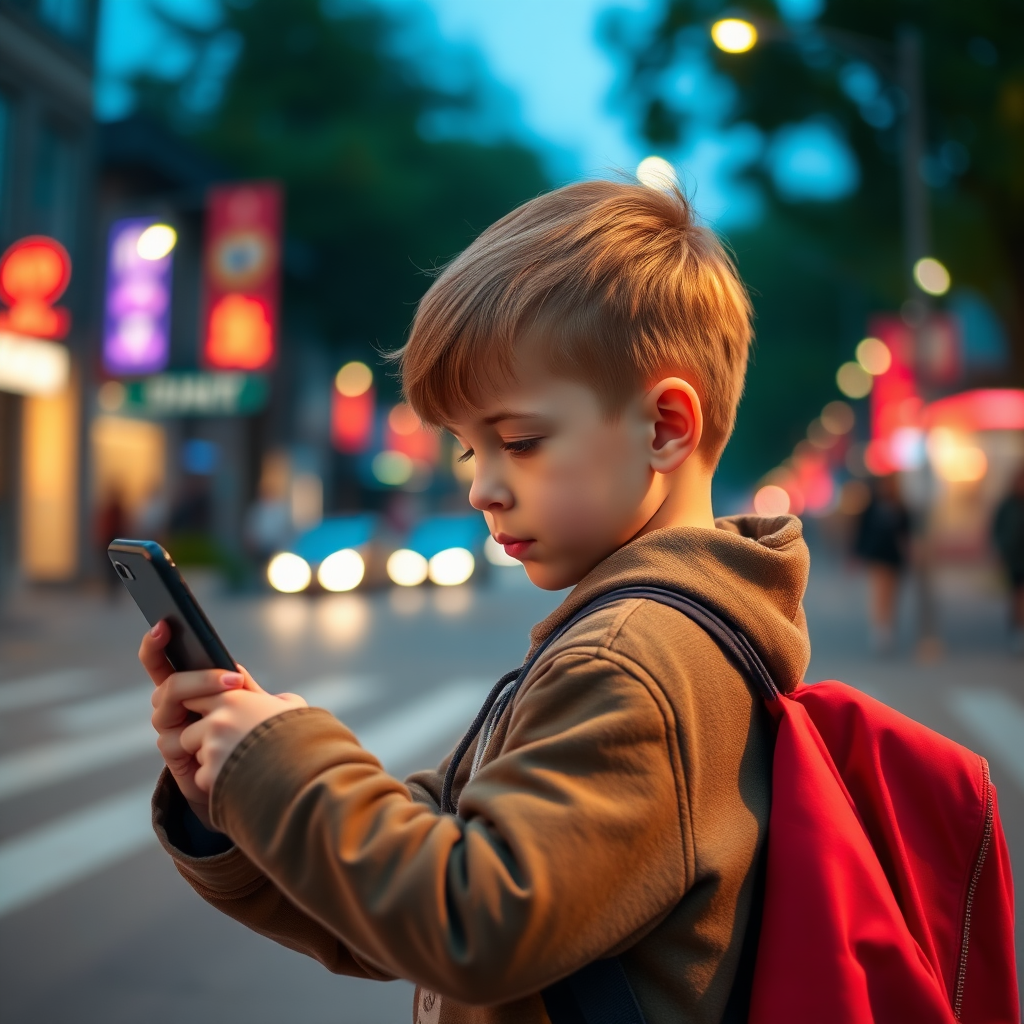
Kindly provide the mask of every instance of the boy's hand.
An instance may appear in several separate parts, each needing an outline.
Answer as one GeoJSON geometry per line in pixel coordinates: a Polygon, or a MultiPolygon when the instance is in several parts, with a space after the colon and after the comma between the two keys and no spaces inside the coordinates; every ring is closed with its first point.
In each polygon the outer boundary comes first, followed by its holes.
{"type": "Polygon", "coordinates": [[[202,716],[180,732],[180,744],[183,751],[191,755],[199,766],[193,776],[195,786],[206,795],[211,792],[217,777],[232,751],[245,736],[264,721],[293,709],[308,707],[307,703],[301,696],[292,693],[270,694],[263,690],[244,669],[244,688],[225,687],[208,695],[188,697],[181,701],[185,708],[202,716]]]}
{"type": "Polygon", "coordinates": [[[264,720],[291,708],[307,706],[302,698],[292,694],[283,694],[278,697],[266,693],[240,665],[241,672],[230,672],[218,669],[192,672],[175,673],[165,658],[164,649],[170,638],[170,630],[165,622],[161,622],[144,636],[139,652],[139,659],[154,683],[152,723],[158,734],[157,745],[182,794],[206,828],[211,828],[208,796],[216,776],[234,745],[252,728],[264,720]],[[215,705],[192,706],[193,701],[205,699],[209,701],[220,695],[236,695],[243,691],[261,699],[260,713],[254,716],[255,707],[246,708],[251,724],[246,727],[237,716],[222,713],[215,719],[210,737],[201,732],[190,736],[194,746],[183,740],[186,729],[202,723],[196,721],[197,714],[215,710],[215,705]],[[225,751],[228,735],[222,728],[227,717],[240,730],[225,751]],[[204,738],[208,739],[207,750],[203,750],[204,738]]]}

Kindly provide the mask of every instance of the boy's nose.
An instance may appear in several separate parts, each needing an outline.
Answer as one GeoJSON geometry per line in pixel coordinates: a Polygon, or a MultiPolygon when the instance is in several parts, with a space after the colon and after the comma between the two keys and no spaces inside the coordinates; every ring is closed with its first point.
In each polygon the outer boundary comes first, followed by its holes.
{"type": "Polygon", "coordinates": [[[469,501],[472,507],[481,511],[505,510],[511,507],[514,502],[510,491],[501,481],[486,473],[478,461],[469,494],[469,501]]]}

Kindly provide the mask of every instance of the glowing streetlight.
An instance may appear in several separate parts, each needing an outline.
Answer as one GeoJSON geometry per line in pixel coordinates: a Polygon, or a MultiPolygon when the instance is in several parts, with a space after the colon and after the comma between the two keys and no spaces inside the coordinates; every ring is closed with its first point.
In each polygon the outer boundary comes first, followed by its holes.
{"type": "Polygon", "coordinates": [[[850,361],[843,364],[837,372],[836,377],[837,386],[841,392],[849,398],[860,399],[869,394],[873,385],[873,378],[859,363],[850,361]]]}
{"type": "Polygon", "coordinates": [[[867,336],[856,346],[856,359],[861,367],[873,376],[878,376],[887,372],[892,364],[892,355],[890,350],[884,342],[877,338],[867,336]]]}
{"type": "Polygon", "coordinates": [[[665,191],[670,190],[678,186],[678,177],[672,163],[660,156],[652,155],[641,160],[636,171],[637,180],[644,186],[665,191]]]}
{"type": "Polygon", "coordinates": [[[364,362],[352,361],[344,365],[337,373],[335,379],[335,385],[338,392],[343,396],[349,398],[359,397],[367,392],[373,383],[373,372],[364,362]]]}
{"type": "Polygon", "coordinates": [[[940,261],[932,257],[925,257],[915,262],[913,272],[915,281],[922,290],[931,295],[940,296],[944,294],[949,290],[951,283],[951,278],[948,270],[940,261]]]}
{"type": "Polygon", "coordinates": [[[758,36],[756,27],[745,19],[729,18],[716,21],[711,28],[711,36],[714,43],[719,49],[727,53],[743,53],[752,49],[757,42],[758,36]]]}
{"type": "Polygon", "coordinates": [[[136,251],[142,259],[153,261],[162,259],[172,251],[176,243],[177,237],[175,229],[169,225],[157,223],[147,227],[140,235],[136,244],[136,251]]]}

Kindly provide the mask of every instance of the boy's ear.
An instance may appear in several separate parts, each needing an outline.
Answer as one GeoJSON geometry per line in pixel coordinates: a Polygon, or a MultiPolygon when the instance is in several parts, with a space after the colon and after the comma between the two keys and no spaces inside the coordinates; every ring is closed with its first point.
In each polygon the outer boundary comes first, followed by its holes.
{"type": "Polygon", "coordinates": [[[670,377],[660,381],[649,390],[644,400],[645,412],[653,429],[649,454],[651,468],[660,473],[667,474],[677,470],[697,448],[702,435],[703,421],[700,400],[694,388],[682,378],[670,377]]]}

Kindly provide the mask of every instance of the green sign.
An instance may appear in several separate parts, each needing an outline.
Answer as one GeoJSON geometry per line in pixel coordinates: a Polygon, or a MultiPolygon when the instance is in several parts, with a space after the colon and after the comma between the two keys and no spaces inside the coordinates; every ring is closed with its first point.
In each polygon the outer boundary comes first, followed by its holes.
{"type": "Polygon", "coordinates": [[[263,375],[229,372],[193,372],[189,373],[164,373],[124,384],[124,399],[118,411],[127,414],[133,413],[154,417],[242,415],[258,412],[266,406],[269,392],[268,379],[263,375]]]}

